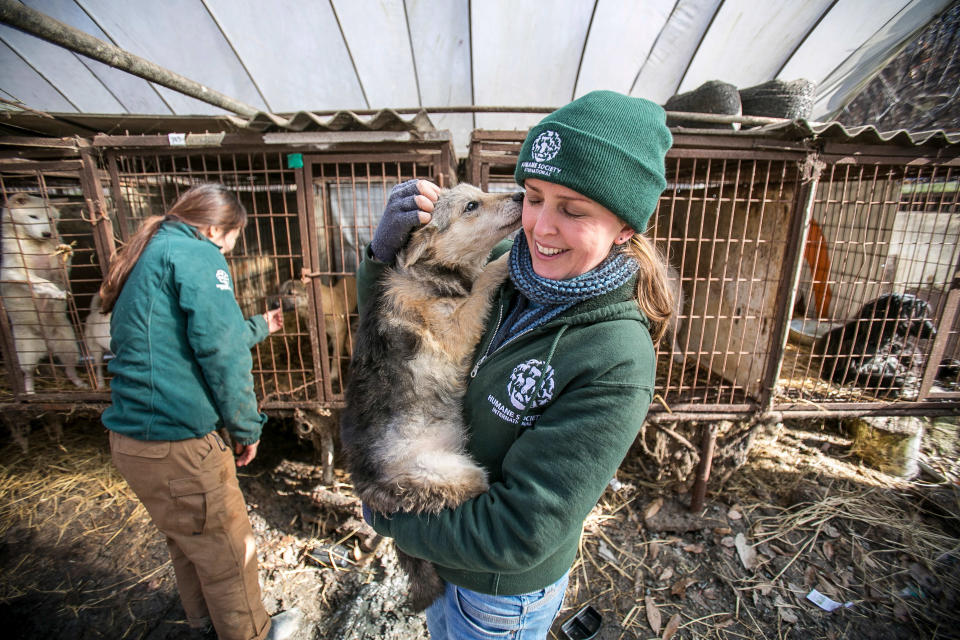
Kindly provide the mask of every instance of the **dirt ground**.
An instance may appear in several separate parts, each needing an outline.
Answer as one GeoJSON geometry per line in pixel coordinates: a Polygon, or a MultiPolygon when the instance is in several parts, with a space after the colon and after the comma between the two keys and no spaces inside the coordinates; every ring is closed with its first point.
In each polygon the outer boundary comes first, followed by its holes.
{"type": "MultiPolygon", "coordinates": [[[[644,480],[639,452],[632,453],[588,520],[564,605],[550,637],[563,638],[561,623],[587,604],[603,617],[598,640],[665,638],[960,638],[956,614],[960,589],[960,441],[956,424],[928,424],[922,453],[929,472],[909,482],[869,469],[849,454],[850,441],[839,425],[812,422],[761,432],[746,464],[722,486],[713,482],[706,511],[698,519],[687,515],[686,495],[644,480]],[[841,606],[829,613],[806,598],[814,589],[841,606]]],[[[61,437],[37,427],[30,434],[28,454],[6,437],[0,452],[0,627],[8,638],[116,638],[170,640],[206,637],[186,627],[164,542],[110,464],[106,432],[92,419],[74,419],[67,424],[61,437]]],[[[388,542],[369,536],[342,471],[334,484],[322,487],[314,453],[283,420],[269,423],[257,460],[240,475],[258,542],[264,600],[270,613],[298,606],[307,621],[298,638],[426,639],[423,617],[410,614],[402,604],[403,582],[388,542]]]]}

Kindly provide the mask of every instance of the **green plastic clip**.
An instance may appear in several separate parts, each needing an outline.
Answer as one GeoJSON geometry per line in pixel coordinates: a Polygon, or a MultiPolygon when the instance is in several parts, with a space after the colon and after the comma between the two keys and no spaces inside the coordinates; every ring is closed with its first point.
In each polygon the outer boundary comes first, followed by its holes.
{"type": "Polygon", "coordinates": [[[304,164],[303,158],[303,154],[299,153],[293,153],[287,155],[287,168],[292,169],[303,168],[304,164]]]}

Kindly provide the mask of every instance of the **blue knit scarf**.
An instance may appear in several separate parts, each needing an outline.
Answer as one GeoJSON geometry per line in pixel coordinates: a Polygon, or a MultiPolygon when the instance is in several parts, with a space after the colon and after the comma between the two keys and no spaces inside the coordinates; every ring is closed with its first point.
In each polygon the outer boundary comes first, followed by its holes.
{"type": "Polygon", "coordinates": [[[617,247],[596,267],[590,271],[570,279],[560,280],[547,279],[536,274],[533,268],[531,255],[525,236],[521,231],[513,243],[509,259],[510,278],[521,293],[491,344],[490,352],[516,336],[543,325],[578,303],[612,291],[624,285],[637,271],[639,266],[634,258],[617,247]]]}

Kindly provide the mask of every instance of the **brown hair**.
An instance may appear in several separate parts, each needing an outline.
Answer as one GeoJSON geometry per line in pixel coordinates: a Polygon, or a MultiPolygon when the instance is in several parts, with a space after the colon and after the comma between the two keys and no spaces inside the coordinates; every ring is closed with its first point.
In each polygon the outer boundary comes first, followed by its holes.
{"type": "Polygon", "coordinates": [[[174,203],[165,216],[152,216],[145,219],[136,233],[117,253],[111,262],[108,272],[99,290],[102,312],[107,313],[111,311],[130,273],[136,264],[145,248],[163,223],[167,221],[181,221],[194,227],[203,234],[212,226],[221,227],[225,232],[245,226],[247,219],[247,212],[234,193],[221,184],[206,183],[193,186],[181,195],[174,203]]]}
{"type": "Polygon", "coordinates": [[[650,332],[655,344],[662,338],[667,329],[670,319],[674,312],[675,298],[669,279],[666,260],[653,243],[641,233],[635,233],[629,241],[625,249],[640,265],[637,275],[637,286],[635,294],[638,305],[650,322],[650,332]]]}

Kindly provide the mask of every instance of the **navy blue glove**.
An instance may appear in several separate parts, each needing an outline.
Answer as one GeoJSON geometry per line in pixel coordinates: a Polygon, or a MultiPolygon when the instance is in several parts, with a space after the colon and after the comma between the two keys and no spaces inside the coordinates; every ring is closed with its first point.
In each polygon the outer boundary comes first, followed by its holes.
{"type": "Polygon", "coordinates": [[[397,185],[392,188],[382,216],[370,245],[373,256],[378,261],[389,264],[393,262],[398,252],[406,242],[411,231],[421,224],[419,217],[420,210],[416,201],[416,196],[421,195],[418,186],[419,179],[412,179],[397,185]]]}

